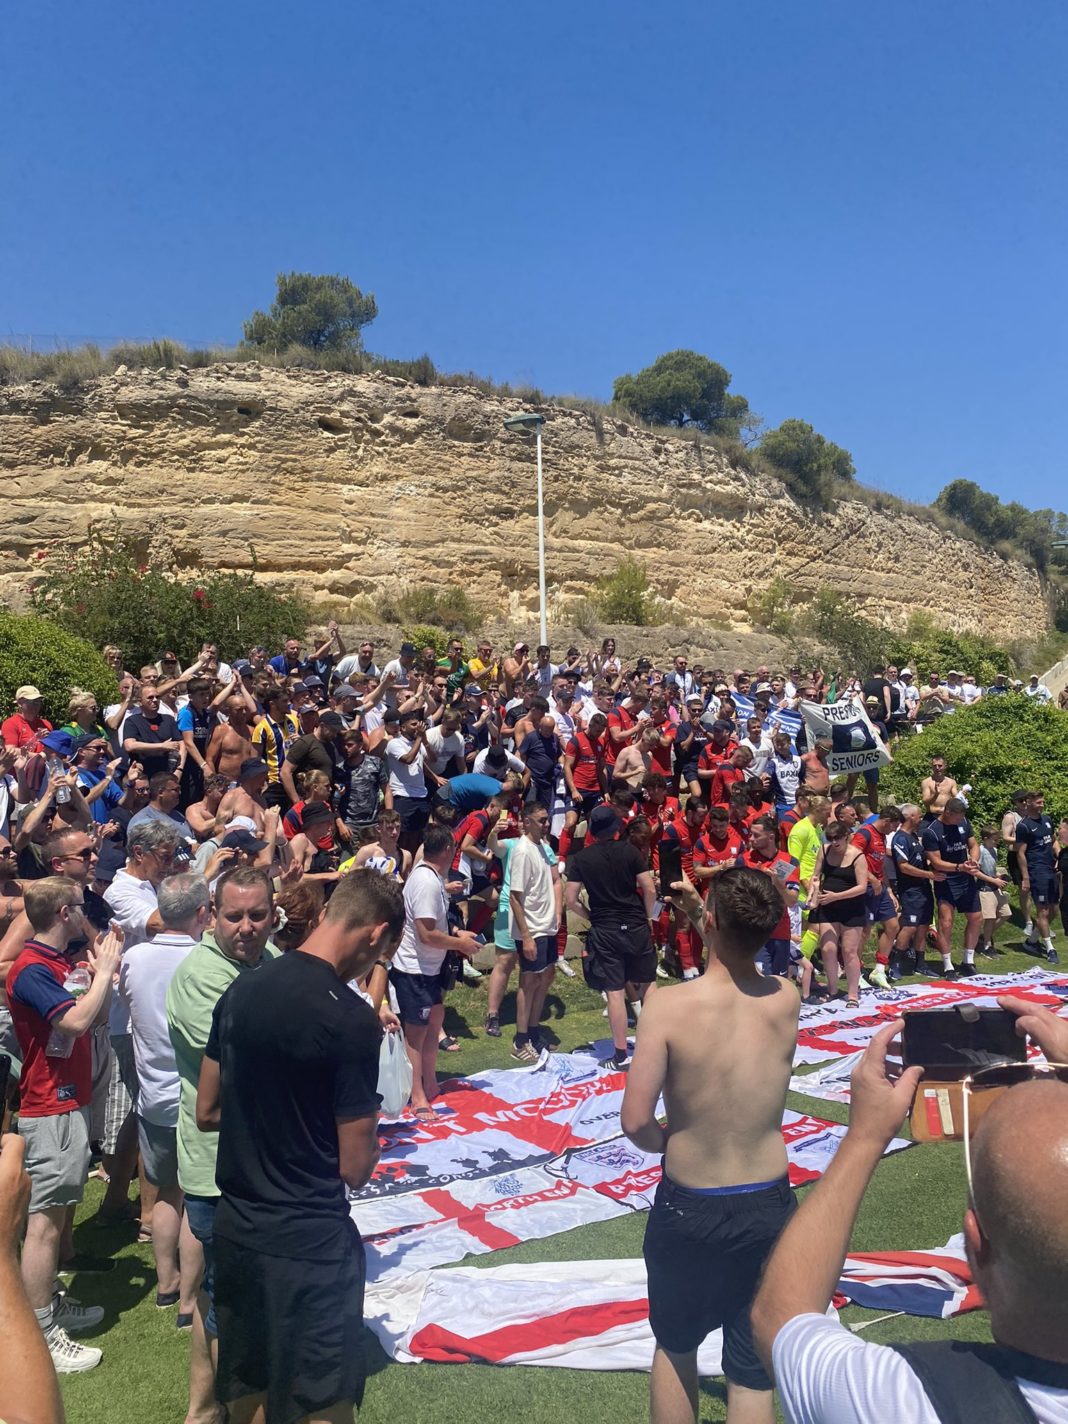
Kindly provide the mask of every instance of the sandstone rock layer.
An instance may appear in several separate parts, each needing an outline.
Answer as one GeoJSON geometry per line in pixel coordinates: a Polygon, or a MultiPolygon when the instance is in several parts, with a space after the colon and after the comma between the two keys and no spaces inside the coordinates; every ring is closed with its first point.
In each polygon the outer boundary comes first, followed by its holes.
{"type": "MultiPolygon", "coordinates": [[[[40,382],[0,391],[0,464],[6,473],[6,517],[0,535],[0,594],[16,602],[32,572],[34,550],[84,531],[90,518],[114,513],[132,529],[168,534],[183,565],[248,568],[252,544],[262,574],[321,598],[376,597],[384,590],[449,580],[462,582],[492,616],[523,620],[537,605],[534,442],[530,434],[505,432],[502,421],[523,407],[469,388],[419,387],[387,377],[271,369],[251,363],[197,369],[120,371],[68,394],[40,382]]],[[[925,608],[947,627],[980,631],[1003,641],[1035,638],[1048,626],[1048,607],[1038,575],[907,514],[846,500],[826,516],[805,511],[779,483],[734,468],[706,444],[658,435],[578,409],[550,406],[543,409],[549,600],[557,617],[627,550],[640,557],[677,620],[745,629],[748,600],[780,575],[798,589],[839,588],[872,616],[901,626],[911,611],[925,608]]]]}

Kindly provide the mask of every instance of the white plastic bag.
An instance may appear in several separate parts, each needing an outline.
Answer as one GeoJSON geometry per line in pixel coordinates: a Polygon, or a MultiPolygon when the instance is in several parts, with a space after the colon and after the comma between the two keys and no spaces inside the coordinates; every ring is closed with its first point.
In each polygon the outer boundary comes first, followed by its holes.
{"type": "Polygon", "coordinates": [[[381,1113],[387,1117],[396,1117],[401,1113],[410,1099],[413,1083],[413,1071],[406,1049],[402,1031],[385,1032],[381,1045],[378,1084],[378,1091],[382,1098],[381,1113]]]}

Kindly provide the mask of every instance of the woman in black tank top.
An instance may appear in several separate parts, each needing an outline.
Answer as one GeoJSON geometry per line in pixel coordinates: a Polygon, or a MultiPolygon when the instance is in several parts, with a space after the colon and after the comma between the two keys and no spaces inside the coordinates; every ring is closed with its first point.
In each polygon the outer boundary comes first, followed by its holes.
{"type": "Polygon", "coordinates": [[[831,996],[837,995],[840,959],[846,976],[848,1002],[851,1007],[859,1004],[860,954],[866,931],[865,897],[868,881],[867,863],[863,854],[850,843],[850,829],[838,822],[830,822],[826,830],[826,842],[819,850],[812,877],[815,896],[815,909],[810,912],[810,923],[817,926],[821,953],[831,996]]]}

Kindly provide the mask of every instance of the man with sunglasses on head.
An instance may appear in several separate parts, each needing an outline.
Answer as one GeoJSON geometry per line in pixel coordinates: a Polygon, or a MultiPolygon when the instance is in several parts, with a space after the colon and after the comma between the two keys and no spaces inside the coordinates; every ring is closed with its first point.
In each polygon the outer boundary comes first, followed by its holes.
{"type": "MultiPolygon", "coordinates": [[[[982,1424],[1063,1424],[1068,1418],[1068,1220],[1063,1209],[1068,1181],[1068,1070],[1003,1090],[982,1117],[971,1140],[969,1196],[963,1223],[965,1247],[974,1281],[988,1305],[994,1344],[949,1340],[886,1347],[861,1338],[825,1313],[837,1286],[863,1196],[885,1149],[908,1113],[923,1070],[909,1067],[895,1082],[886,1074],[887,1047],[903,1025],[898,1020],[878,1033],[852,1075],[849,1128],[835,1156],[783,1233],[770,1258],[752,1312],[754,1341],[766,1368],[774,1371],[784,1415],[791,1424],[865,1424],[873,1419],[933,1424],[948,1420],[982,1424]]],[[[998,1004],[1017,1016],[1017,1033],[1031,1037],[1052,1064],[1068,1063],[1068,1024],[1046,1009],[1006,996],[998,1004]]],[[[1026,1077],[1027,1064],[1013,1071],[1026,1077]]]]}

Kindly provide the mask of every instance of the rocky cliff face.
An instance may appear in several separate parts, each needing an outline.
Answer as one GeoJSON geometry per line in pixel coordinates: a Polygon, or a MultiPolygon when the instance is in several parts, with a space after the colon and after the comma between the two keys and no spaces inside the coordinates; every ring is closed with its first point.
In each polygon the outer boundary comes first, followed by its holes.
{"type": "MultiPolygon", "coordinates": [[[[534,447],[530,434],[505,432],[502,421],[521,407],[468,388],[421,388],[387,377],[287,371],[242,364],[194,370],[119,371],[69,395],[41,382],[0,391],[0,463],[6,474],[6,518],[0,531],[0,594],[14,600],[24,591],[35,549],[84,530],[89,519],[114,511],[125,524],[147,531],[166,531],[184,564],[247,568],[251,543],[263,574],[316,596],[376,596],[383,588],[458,580],[494,615],[523,619],[537,607],[534,447]]],[[[745,629],[747,600],[779,575],[805,591],[828,585],[849,594],[870,615],[901,625],[912,610],[927,609],[944,624],[1009,640],[1035,637],[1049,622],[1039,577],[913,517],[844,500],[832,515],[809,514],[777,483],[734,469],[716,452],[683,438],[665,438],[577,410],[548,406],[544,431],[549,607],[559,615],[627,550],[643,560],[660,595],[672,601],[678,617],[745,629]]]]}

